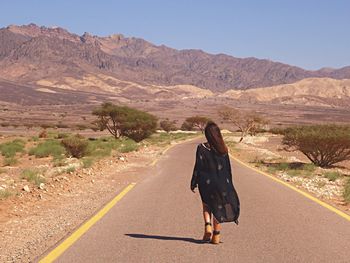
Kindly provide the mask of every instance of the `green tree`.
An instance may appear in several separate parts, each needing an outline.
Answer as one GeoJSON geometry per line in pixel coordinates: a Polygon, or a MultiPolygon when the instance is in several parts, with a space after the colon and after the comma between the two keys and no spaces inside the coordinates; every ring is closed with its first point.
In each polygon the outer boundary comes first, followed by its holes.
{"type": "Polygon", "coordinates": [[[228,107],[224,107],[220,109],[218,113],[222,120],[234,125],[241,133],[241,137],[239,142],[241,142],[247,134],[255,135],[257,131],[259,131],[262,127],[268,123],[268,121],[258,114],[254,112],[243,112],[233,108],[228,107]]]}
{"type": "Polygon", "coordinates": [[[165,131],[168,133],[171,131],[173,131],[177,129],[176,125],[175,127],[176,121],[171,121],[167,118],[164,120],[160,121],[160,127],[165,131]]]}
{"type": "Polygon", "coordinates": [[[111,103],[104,103],[93,111],[93,115],[97,116],[97,119],[94,123],[101,131],[107,129],[116,139],[122,136],[130,138],[138,142],[148,137],[156,131],[157,123],[157,118],[149,113],[128,107],[124,106],[118,106],[111,103]]]}
{"type": "Polygon", "coordinates": [[[210,120],[209,118],[202,116],[194,116],[186,119],[183,123],[181,127],[182,130],[189,130],[199,129],[203,133],[206,125],[210,120]]]}
{"type": "Polygon", "coordinates": [[[285,149],[289,151],[293,151],[297,150],[301,152],[314,164],[321,167],[329,167],[335,164],[346,160],[350,160],[350,126],[326,125],[313,125],[311,126],[300,126],[288,128],[286,129],[282,143],[285,145],[285,149]]]}

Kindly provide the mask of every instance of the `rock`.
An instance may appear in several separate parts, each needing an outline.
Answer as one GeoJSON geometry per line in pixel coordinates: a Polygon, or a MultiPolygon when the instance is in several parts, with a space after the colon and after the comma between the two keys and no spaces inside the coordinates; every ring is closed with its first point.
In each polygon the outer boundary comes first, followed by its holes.
{"type": "Polygon", "coordinates": [[[92,178],[91,183],[94,183],[96,181],[93,179],[92,178]]]}
{"type": "Polygon", "coordinates": [[[44,183],[40,183],[39,188],[39,189],[44,190],[45,188],[45,184],[44,183]]]}
{"type": "Polygon", "coordinates": [[[30,192],[30,189],[28,185],[25,185],[23,188],[24,191],[26,192],[30,192]]]}
{"type": "Polygon", "coordinates": [[[120,160],[124,162],[125,160],[125,158],[123,157],[119,157],[119,161],[120,160]]]}

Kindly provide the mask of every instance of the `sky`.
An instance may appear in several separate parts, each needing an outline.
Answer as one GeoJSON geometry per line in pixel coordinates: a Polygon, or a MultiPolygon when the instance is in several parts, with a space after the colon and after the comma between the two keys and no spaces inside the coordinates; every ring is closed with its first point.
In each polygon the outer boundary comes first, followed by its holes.
{"type": "Polygon", "coordinates": [[[344,0],[48,0],[8,0],[1,3],[0,27],[5,27],[11,24],[19,25],[33,23],[42,26],[59,26],[80,35],[86,32],[100,36],[106,36],[111,34],[120,33],[127,37],[139,37],[158,45],[164,45],[178,49],[199,49],[212,54],[223,53],[237,57],[255,57],[273,60],[313,70],[325,67],[339,68],[350,65],[350,0],[344,0]]]}

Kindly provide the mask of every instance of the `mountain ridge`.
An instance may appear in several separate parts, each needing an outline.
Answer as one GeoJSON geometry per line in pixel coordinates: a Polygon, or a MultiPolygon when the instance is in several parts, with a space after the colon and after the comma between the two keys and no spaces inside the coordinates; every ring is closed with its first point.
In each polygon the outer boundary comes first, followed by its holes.
{"type": "Polygon", "coordinates": [[[11,25],[5,28],[0,29],[0,78],[32,84],[45,78],[78,77],[85,74],[105,74],[123,80],[141,84],[165,86],[184,85],[191,85],[217,92],[222,92],[232,89],[241,90],[293,83],[306,78],[325,77],[337,79],[350,79],[350,66],[337,69],[324,68],[316,71],[312,71],[282,63],[253,57],[245,58],[238,58],[224,54],[210,54],[200,50],[177,50],[163,45],[157,46],[141,38],[125,37],[121,34],[116,34],[104,37],[96,36],[86,33],[80,36],[59,27],[47,27],[31,24],[22,26],[11,25]]]}

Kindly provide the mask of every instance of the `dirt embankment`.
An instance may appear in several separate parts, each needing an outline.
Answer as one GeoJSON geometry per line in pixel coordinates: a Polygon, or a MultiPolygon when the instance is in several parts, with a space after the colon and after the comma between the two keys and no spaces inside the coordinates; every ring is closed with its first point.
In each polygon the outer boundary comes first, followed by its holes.
{"type": "Polygon", "coordinates": [[[340,163],[332,168],[324,169],[314,166],[301,152],[291,152],[285,151],[281,142],[283,137],[277,135],[267,134],[259,135],[255,137],[246,137],[242,143],[237,143],[240,137],[234,134],[226,134],[225,138],[235,156],[252,166],[277,177],[301,189],[349,214],[350,214],[350,203],[344,199],[345,186],[350,177],[350,161],[340,163]]]}
{"type": "MultiPolygon", "coordinates": [[[[177,142],[168,143],[144,145],[136,151],[125,153],[114,152],[111,156],[98,160],[89,168],[79,168],[56,175],[48,179],[42,187],[30,183],[24,179],[15,182],[16,187],[21,190],[16,194],[0,201],[0,232],[1,236],[0,249],[0,262],[30,262],[43,253],[97,211],[104,204],[114,197],[118,191],[132,182],[137,182],[148,175],[144,173],[144,168],[151,165],[168,146],[177,142]],[[27,185],[29,189],[24,189],[23,185],[27,185]]],[[[50,161],[46,158],[38,160],[44,164],[50,161]]],[[[6,175],[0,173],[0,179],[4,179],[6,175]]],[[[8,170],[17,168],[6,167],[8,170]]]]}

